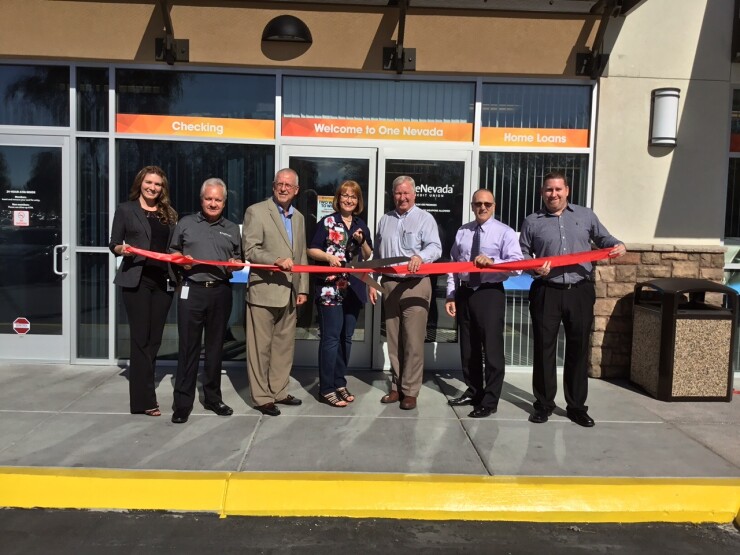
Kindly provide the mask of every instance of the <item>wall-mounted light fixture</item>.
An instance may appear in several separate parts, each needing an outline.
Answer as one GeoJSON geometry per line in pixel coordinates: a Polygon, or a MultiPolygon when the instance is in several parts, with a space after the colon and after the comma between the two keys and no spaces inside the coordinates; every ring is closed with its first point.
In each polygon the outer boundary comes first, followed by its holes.
{"type": "Polygon", "coordinates": [[[676,146],[677,142],[678,108],[679,110],[680,89],[676,88],[660,88],[652,91],[651,110],[651,118],[650,145],[657,146],[676,146]]]}
{"type": "Polygon", "coordinates": [[[174,65],[175,62],[189,62],[189,39],[175,39],[173,27],[169,12],[170,10],[168,0],[158,0],[163,18],[165,34],[165,38],[155,37],[155,61],[165,61],[169,65],[174,65]]]}
{"type": "Polygon", "coordinates": [[[276,41],[306,43],[312,43],[312,37],[310,31],[304,22],[298,18],[290,15],[281,15],[268,22],[264,29],[262,36],[262,41],[276,41]]]}

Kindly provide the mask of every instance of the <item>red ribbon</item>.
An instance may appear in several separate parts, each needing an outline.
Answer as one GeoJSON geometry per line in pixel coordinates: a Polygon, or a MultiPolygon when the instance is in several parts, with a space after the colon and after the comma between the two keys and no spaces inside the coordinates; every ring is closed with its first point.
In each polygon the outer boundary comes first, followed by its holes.
{"type": "MultiPolygon", "coordinates": [[[[480,272],[484,273],[522,271],[537,269],[547,262],[551,262],[551,267],[559,267],[568,266],[610,258],[611,247],[602,249],[571,254],[509,262],[499,263],[487,268],[477,268],[473,262],[442,262],[421,264],[417,274],[434,275],[452,273],[463,273],[480,272]]],[[[150,251],[127,245],[124,251],[153,259],[180,265],[193,265],[200,264],[238,268],[247,267],[272,271],[283,271],[274,265],[191,259],[181,254],[168,254],[150,251]]],[[[379,268],[342,268],[323,266],[294,264],[291,271],[298,273],[317,273],[330,274],[343,273],[366,274],[374,273],[404,275],[409,274],[406,264],[379,268]]]]}

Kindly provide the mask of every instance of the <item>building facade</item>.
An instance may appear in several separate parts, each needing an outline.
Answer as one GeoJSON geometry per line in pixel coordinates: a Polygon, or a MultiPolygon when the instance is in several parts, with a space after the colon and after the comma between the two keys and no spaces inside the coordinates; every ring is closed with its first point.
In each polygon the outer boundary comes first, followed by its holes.
{"type": "MultiPolygon", "coordinates": [[[[227,217],[240,224],[245,208],[269,195],[275,169],[290,166],[298,171],[302,187],[296,204],[306,217],[309,237],[339,182],[351,178],[361,183],[370,228],[392,204],[388,186],[398,174],[413,175],[419,187],[417,202],[436,216],[447,257],[457,227],[471,219],[469,197],[479,186],[493,190],[497,200],[496,217],[518,230],[524,217],[539,207],[539,184],[547,171],[564,170],[571,184],[571,201],[593,207],[609,230],[634,252],[619,263],[598,266],[599,295],[592,353],[593,375],[622,376],[629,367],[630,291],[636,281],[670,275],[732,281],[740,263],[733,241],[740,240],[740,186],[731,136],[740,102],[732,44],[738,16],[734,0],[561,0],[286,2],[281,1],[115,2],[48,0],[5,0],[0,35],[0,359],[105,364],[127,358],[128,330],[119,297],[112,280],[117,264],[106,245],[115,206],[127,197],[133,177],[143,165],[162,165],[170,179],[174,206],[182,216],[197,210],[199,185],[208,177],[221,177],[228,185],[227,217]],[[679,89],[675,147],[650,145],[654,89],[679,89]]],[[[507,280],[507,365],[530,367],[531,345],[527,307],[528,277],[507,280]]],[[[459,368],[456,325],[444,312],[444,277],[439,277],[428,327],[427,369],[459,368]]],[[[352,364],[359,369],[387,367],[380,309],[366,307],[356,333],[352,364]]],[[[244,359],[244,283],[235,283],[234,307],[225,348],[225,360],[244,359]]],[[[300,316],[296,364],[309,367],[317,362],[315,310],[310,302],[300,316]]],[[[174,305],[160,355],[174,360],[177,352],[174,305]]]]}

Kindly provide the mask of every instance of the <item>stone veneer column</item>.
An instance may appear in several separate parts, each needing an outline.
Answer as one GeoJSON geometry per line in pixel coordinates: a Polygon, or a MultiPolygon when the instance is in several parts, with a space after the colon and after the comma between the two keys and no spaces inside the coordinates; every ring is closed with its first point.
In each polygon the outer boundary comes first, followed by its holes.
{"type": "MultiPolygon", "coordinates": [[[[589,376],[606,378],[629,377],[632,333],[632,310],[635,284],[657,278],[677,277],[706,279],[719,283],[723,282],[724,247],[714,247],[637,244],[627,244],[628,253],[620,258],[597,262],[595,270],[596,303],[594,309],[594,323],[591,341],[589,376]]],[[[718,302],[722,295],[717,295],[714,299],[707,297],[708,302],[718,302]]]]}

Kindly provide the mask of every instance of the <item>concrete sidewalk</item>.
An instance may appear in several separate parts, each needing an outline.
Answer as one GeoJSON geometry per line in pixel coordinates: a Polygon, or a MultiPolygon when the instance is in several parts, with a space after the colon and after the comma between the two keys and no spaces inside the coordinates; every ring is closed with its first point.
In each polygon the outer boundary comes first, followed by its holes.
{"type": "Polygon", "coordinates": [[[118,367],[4,364],[0,367],[0,506],[30,506],[218,511],[222,514],[261,514],[529,520],[632,521],[643,520],[728,522],[737,517],[740,506],[740,402],[724,403],[663,403],[624,383],[590,380],[589,405],[597,427],[588,430],[571,423],[560,408],[547,424],[528,423],[532,400],[529,373],[508,373],[498,413],[480,421],[467,417],[470,407],[450,408],[445,401],[464,389],[459,373],[426,373],[417,411],[404,411],[378,402],[389,386],[385,372],[355,371],[349,378],[349,388],[358,398],[346,409],[333,408],[317,402],[318,380],[315,370],[294,370],[291,393],[304,401],[300,407],[281,407],[281,417],[265,417],[250,407],[246,373],[242,368],[226,370],[222,383],[225,402],[235,409],[233,417],[218,417],[197,403],[188,424],[171,424],[172,367],[158,374],[158,396],[164,415],[158,418],[128,414],[128,384],[125,370],[118,367]]]}

